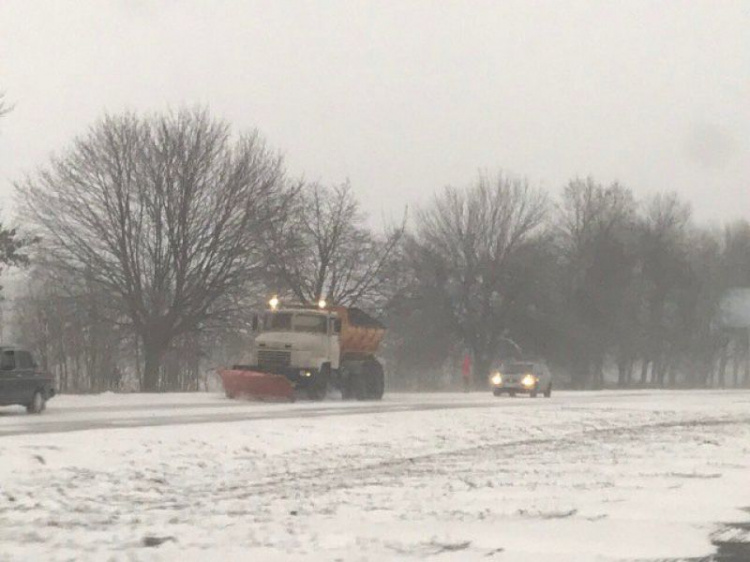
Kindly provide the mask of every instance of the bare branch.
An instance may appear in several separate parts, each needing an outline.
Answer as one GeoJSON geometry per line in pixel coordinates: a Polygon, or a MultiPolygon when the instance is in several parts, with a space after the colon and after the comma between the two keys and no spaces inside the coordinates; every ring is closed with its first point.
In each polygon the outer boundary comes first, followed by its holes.
{"type": "Polygon", "coordinates": [[[300,302],[309,303],[324,298],[332,303],[347,305],[366,303],[375,306],[381,302],[382,293],[386,288],[384,272],[395,257],[396,249],[404,233],[405,224],[387,230],[382,235],[375,235],[364,225],[365,217],[361,212],[350,186],[346,184],[329,188],[316,184],[301,185],[299,194],[292,203],[292,210],[287,215],[287,220],[270,236],[269,269],[273,275],[269,283],[288,291],[300,302]]]}

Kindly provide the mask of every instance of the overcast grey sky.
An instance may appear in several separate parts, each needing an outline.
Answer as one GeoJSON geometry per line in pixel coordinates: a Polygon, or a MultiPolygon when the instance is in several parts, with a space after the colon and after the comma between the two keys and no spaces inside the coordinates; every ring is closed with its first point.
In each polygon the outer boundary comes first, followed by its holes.
{"type": "Polygon", "coordinates": [[[204,104],[239,128],[258,127],[272,145],[284,152],[291,173],[326,182],[350,180],[369,212],[390,214],[424,200],[445,184],[465,185],[481,170],[505,169],[555,191],[571,177],[591,175],[603,182],[620,180],[641,195],[664,189],[678,191],[692,202],[700,220],[723,220],[750,215],[750,1],[471,1],[346,0],[292,1],[0,0],[0,86],[17,108],[0,122],[0,204],[8,208],[14,181],[61,149],[105,111],[158,110],[183,104],[204,104]]]}

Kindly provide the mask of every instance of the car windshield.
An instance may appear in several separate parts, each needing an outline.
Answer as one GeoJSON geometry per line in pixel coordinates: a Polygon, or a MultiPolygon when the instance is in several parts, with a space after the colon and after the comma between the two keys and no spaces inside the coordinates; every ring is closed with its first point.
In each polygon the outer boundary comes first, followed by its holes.
{"type": "Polygon", "coordinates": [[[503,371],[506,374],[523,374],[533,372],[534,368],[533,364],[529,363],[514,363],[512,364],[508,364],[503,371]]]}

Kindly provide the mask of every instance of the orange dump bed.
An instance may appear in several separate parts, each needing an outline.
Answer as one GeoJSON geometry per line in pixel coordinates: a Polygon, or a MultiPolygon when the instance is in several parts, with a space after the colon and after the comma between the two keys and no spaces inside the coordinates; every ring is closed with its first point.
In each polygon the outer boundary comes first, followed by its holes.
{"type": "Polygon", "coordinates": [[[334,307],[341,322],[340,345],[341,353],[375,354],[385,334],[385,326],[361,310],[356,308],[334,307]]]}

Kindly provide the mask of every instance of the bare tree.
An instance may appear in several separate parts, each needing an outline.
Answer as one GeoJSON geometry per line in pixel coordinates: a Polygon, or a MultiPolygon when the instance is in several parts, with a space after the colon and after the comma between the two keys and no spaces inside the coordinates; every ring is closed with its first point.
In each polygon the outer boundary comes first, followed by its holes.
{"type": "Polygon", "coordinates": [[[602,386],[605,359],[609,353],[616,352],[620,382],[625,385],[629,379],[634,355],[637,305],[634,283],[636,264],[634,245],[636,217],[636,204],[631,192],[617,183],[605,187],[588,178],[572,180],[565,188],[556,214],[556,237],[562,260],[561,290],[564,301],[562,313],[563,326],[560,331],[561,337],[567,340],[565,361],[571,369],[574,384],[582,387],[590,383],[598,387],[602,386]]]}
{"type": "Polygon", "coordinates": [[[687,233],[685,264],[679,284],[671,299],[675,308],[674,321],[675,325],[672,330],[672,356],[668,382],[669,386],[676,386],[678,374],[682,376],[682,383],[703,388],[709,385],[717,360],[720,367],[727,340],[727,333],[722,329],[719,320],[721,298],[724,292],[725,282],[720,231],[709,229],[691,228],[687,233]]]}
{"type": "Polygon", "coordinates": [[[392,288],[389,277],[396,250],[404,232],[405,224],[387,229],[383,235],[374,235],[366,225],[366,217],[362,212],[350,186],[346,184],[329,188],[318,184],[303,185],[291,212],[286,213],[289,220],[275,224],[270,239],[269,263],[272,274],[271,284],[286,290],[302,303],[314,303],[323,298],[329,302],[343,305],[366,304],[375,305],[382,304],[386,292],[392,288]]]}
{"type": "Polygon", "coordinates": [[[228,123],[212,120],[205,111],[181,111],[175,114],[140,117],[131,114],[105,117],[77,140],[69,151],[18,186],[24,215],[40,230],[50,265],[80,278],[90,278],[111,295],[112,315],[125,315],[142,341],[144,360],[143,390],[154,391],[160,388],[160,367],[164,354],[174,339],[214,323],[221,324],[231,312],[235,300],[228,297],[246,292],[249,282],[258,279],[265,262],[262,237],[278,217],[287,197],[280,158],[267,149],[257,132],[232,140],[228,123]]]}
{"type": "MultiPolygon", "coordinates": [[[[723,235],[722,270],[723,283],[722,292],[737,288],[750,288],[750,223],[744,219],[726,225],[723,235]]],[[[725,385],[725,372],[728,365],[731,369],[731,379],[736,387],[741,385],[740,374],[744,370],[744,385],[750,388],[750,329],[734,329],[725,330],[726,341],[719,372],[720,385],[725,385]]]]}
{"type": "Polygon", "coordinates": [[[689,280],[688,244],[689,240],[691,212],[689,205],[679,199],[675,193],[660,193],[648,200],[639,225],[638,251],[641,264],[642,294],[644,310],[643,329],[643,359],[641,371],[641,383],[647,382],[649,366],[652,373],[651,380],[662,386],[670,366],[673,351],[674,333],[677,326],[675,298],[689,280]]]}
{"type": "Polygon", "coordinates": [[[525,181],[501,175],[493,179],[481,175],[474,185],[464,190],[448,187],[425,209],[418,213],[416,231],[410,246],[413,252],[409,259],[416,269],[414,273],[418,293],[432,294],[431,302],[421,301],[424,306],[442,307],[461,346],[473,353],[476,379],[481,381],[488,373],[491,361],[497,357],[510,328],[511,318],[524,303],[523,293],[530,284],[523,273],[525,252],[540,236],[548,203],[543,193],[533,188],[525,181]]]}
{"type": "MultiPolygon", "coordinates": [[[[0,275],[4,266],[24,266],[28,264],[28,257],[25,251],[34,242],[33,238],[21,236],[15,228],[5,228],[0,223],[0,275]]],[[[0,117],[4,116],[12,110],[12,106],[7,103],[5,99],[5,92],[0,91],[0,117]]]]}
{"type": "Polygon", "coordinates": [[[63,392],[78,392],[112,390],[120,389],[124,371],[121,367],[121,359],[132,341],[131,332],[117,322],[100,314],[110,296],[99,286],[86,279],[68,279],[42,266],[35,266],[29,273],[23,293],[14,299],[15,322],[14,333],[18,341],[34,350],[44,370],[56,375],[58,389],[63,392]]]}

